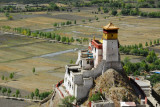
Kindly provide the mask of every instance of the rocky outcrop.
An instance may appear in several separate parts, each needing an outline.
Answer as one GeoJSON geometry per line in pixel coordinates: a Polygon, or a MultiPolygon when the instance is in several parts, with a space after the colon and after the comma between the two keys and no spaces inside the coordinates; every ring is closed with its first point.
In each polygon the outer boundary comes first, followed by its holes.
{"type": "Polygon", "coordinates": [[[153,88],[156,93],[160,96],[160,83],[158,83],[154,85],[153,88]]]}
{"type": "Polygon", "coordinates": [[[135,91],[132,87],[127,76],[126,77],[125,73],[121,72],[117,72],[116,70],[112,69],[108,69],[107,71],[102,74],[104,75],[99,76],[95,81],[95,87],[90,91],[90,95],[91,95],[96,91],[102,90],[101,91],[103,92],[101,93],[105,93],[105,97],[110,99],[114,102],[116,107],[119,107],[119,101],[125,100],[126,101],[132,101],[136,102],[138,101],[138,97],[136,96],[135,91]]]}

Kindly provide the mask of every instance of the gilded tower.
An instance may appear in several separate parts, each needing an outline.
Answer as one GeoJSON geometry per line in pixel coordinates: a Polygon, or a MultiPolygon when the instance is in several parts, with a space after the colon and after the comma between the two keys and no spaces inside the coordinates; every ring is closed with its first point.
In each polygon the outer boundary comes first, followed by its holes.
{"type": "Polygon", "coordinates": [[[118,44],[119,46],[118,41],[118,30],[119,28],[115,26],[111,23],[107,24],[109,25],[103,26],[103,38],[102,36],[103,40],[103,60],[106,60],[108,62],[119,62],[120,60],[119,52],[118,47],[119,47],[118,44]]]}

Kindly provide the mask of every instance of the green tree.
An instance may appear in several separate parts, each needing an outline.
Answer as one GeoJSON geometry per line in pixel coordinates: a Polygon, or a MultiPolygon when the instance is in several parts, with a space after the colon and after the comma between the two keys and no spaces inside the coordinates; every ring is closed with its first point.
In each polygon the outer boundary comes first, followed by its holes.
{"type": "Polygon", "coordinates": [[[39,89],[35,89],[35,92],[36,100],[39,95],[39,89]]]}
{"type": "Polygon", "coordinates": [[[83,23],[85,23],[85,20],[82,20],[83,23]]]}
{"type": "Polygon", "coordinates": [[[39,94],[39,98],[42,100],[49,96],[51,93],[52,92],[44,92],[39,94]]]}
{"type": "Polygon", "coordinates": [[[8,92],[7,90],[9,97],[11,93],[12,92],[10,88],[8,88],[8,92]]]}
{"type": "Polygon", "coordinates": [[[150,46],[152,46],[152,41],[150,41],[150,46]]]}
{"type": "Polygon", "coordinates": [[[58,41],[62,40],[61,39],[60,35],[56,35],[56,40],[58,41]]]}
{"type": "Polygon", "coordinates": [[[13,10],[13,8],[10,8],[9,11],[12,12],[13,10]]]}
{"type": "Polygon", "coordinates": [[[154,51],[150,51],[148,56],[146,57],[146,61],[150,63],[154,62],[158,59],[157,56],[154,51]]]}
{"type": "Polygon", "coordinates": [[[156,40],[154,40],[154,45],[156,45],[156,40]]]}
{"type": "Polygon", "coordinates": [[[47,32],[49,33],[46,33],[46,37],[49,38],[51,38],[51,33],[47,32]]]}
{"type": "Polygon", "coordinates": [[[99,19],[97,16],[96,20],[98,21],[99,19]]]}
{"type": "Polygon", "coordinates": [[[66,36],[62,37],[61,41],[64,43],[66,41],[66,37],[64,37],[66,36]]]}
{"type": "Polygon", "coordinates": [[[32,91],[31,96],[32,100],[34,97],[34,93],[32,91]]]}
{"type": "Polygon", "coordinates": [[[8,18],[8,20],[13,20],[13,16],[10,15],[8,18]]]}
{"type": "Polygon", "coordinates": [[[73,60],[70,60],[70,64],[73,64],[73,60]]]}
{"type": "Polygon", "coordinates": [[[89,22],[91,22],[91,19],[88,19],[89,22]]]}
{"type": "Polygon", "coordinates": [[[64,26],[65,24],[65,22],[61,22],[61,26],[64,26]]]}
{"type": "Polygon", "coordinates": [[[139,43],[139,48],[143,48],[143,47],[142,43],[139,43]]]}
{"type": "Polygon", "coordinates": [[[104,13],[108,13],[110,11],[106,8],[104,8],[104,13]]]}
{"type": "Polygon", "coordinates": [[[56,23],[54,23],[54,27],[57,27],[58,24],[56,23]]]}
{"type": "Polygon", "coordinates": [[[98,12],[102,11],[101,10],[99,6],[98,8],[98,12]]]}
{"type": "Polygon", "coordinates": [[[5,86],[2,90],[3,95],[5,95],[3,94],[7,92],[7,88],[5,86]]]}
{"type": "Polygon", "coordinates": [[[77,24],[76,20],[75,19],[74,24],[77,24]]]}
{"type": "Polygon", "coordinates": [[[116,14],[117,16],[117,10],[112,10],[111,14],[115,16],[116,14]]]}
{"type": "Polygon", "coordinates": [[[146,42],[145,44],[146,48],[148,46],[148,42],[146,42]]]}
{"type": "Polygon", "coordinates": [[[66,25],[69,25],[70,22],[68,21],[67,20],[66,25]]]}
{"type": "Polygon", "coordinates": [[[10,73],[10,77],[9,75],[10,79],[13,79],[14,76],[13,73],[10,73]]]}
{"type": "Polygon", "coordinates": [[[74,38],[72,36],[70,40],[72,42],[74,42],[74,38]]]}
{"type": "Polygon", "coordinates": [[[154,84],[155,84],[159,82],[160,80],[160,75],[159,74],[156,74],[152,75],[149,79],[153,85],[154,84]]]}
{"type": "Polygon", "coordinates": [[[55,40],[55,35],[54,32],[51,36],[51,38],[55,40]]]}
{"type": "Polygon", "coordinates": [[[54,10],[59,11],[59,7],[53,2],[52,1],[49,5],[49,10],[54,10]]]}
{"type": "Polygon", "coordinates": [[[4,76],[3,74],[1,78],[3,81],[5,77],[4,76]]]}
{"type": "Polygon", "coordinates": [[[66,43],[68,43],[69,45],[70,41],[69,37],[68,36],[66,39],[66,43]]]}
{"type": "Polygon", "coordinates": [[[32,72],[35,73],[35,67],[33,67],[32,72]]]}
{"type": "Polygon", "coordinates": [[[18,90],[16,90],[16,97],[18,97],[20,93],[20,91],[18,90]]]}
{"type": "Polygon", "coordinates": [[[157,43],[159,46],[159,39],[157,39],[157,43]]]}
{"type": "Polygon", "coordinates": [[[124,64],[126,64],[130,62],[130,61],[129,57],[125,57],[123,61],[124,64]]]}

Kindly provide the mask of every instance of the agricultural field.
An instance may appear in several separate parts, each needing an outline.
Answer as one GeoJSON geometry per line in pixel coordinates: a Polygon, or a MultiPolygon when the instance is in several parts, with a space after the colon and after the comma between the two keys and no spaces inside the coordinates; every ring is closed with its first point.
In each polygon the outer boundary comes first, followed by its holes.
{"type": "MultiPolygon", "coordinates": [[[[0,33],[0,78],[3,74],[7,80],[0,80],[0,86],[4,86],[19,89],[25,92],[29,93],[33,91],[37,88],[42,92],[52,90],[54,84],[63,79],[65,70],[65,65],[70,63],[72,59],[75,64],[77,57],[77,52],[73,49],[83,49],[87,48],[88,43],[84,43],[83,45],[71,45],[59,43],[50,43],[46,40],[42,39],[37,39],[19,36],[12,34],[6,34],[0,33]],[[44,56],[51,53],[55,53],[67,50],[73,50],[73,51],[66,53],[61,54],[54,56],[44,56]],[[15,71],[15,76],[13,80],[9,79],[9,74],[15,71]],[[35,69],[35,73],[31,72],[34,67],[35,69]]],[[[35,32],[36,30],[43,31],[49,31],[64,36],[78,38],[82,38],[86,37],[91,40],[95,35],[96,39],[101,39],[102,35],[102,27],[110,22],[112,22],[115,26],[119,27],[119,41],[121,45],[130,45],[142,43],[143,45],[147,42],[155,40],[160,38],[160,18],[146,18],[134,16],[110,16],[110,13],[106,14],[99,12],[97,13],[99,14],[91,13],[97,11],[97,8],[91,7],[87,7],[83,8],[80,8],[80,13],[76,7],[72,12],[56,12],[58,11],[50,12],[36,12],[16,13],[12,13],[13,20],[7,20],[4,14],[0,13],[0,26],[10,26],[13,28],[21,27],[24,28],[28,28],[35,32]],[[53,23],[59,23],[69,21],[67,20],[73,21],[71,25],[57,27],[53,27],[53,23]],[[73,24],[76,19],[77,24],[73,24]],[[91,19],[91,21],[88,20],[91,19]]],[[[138,62],[144,58],[140,56],[125,55],[121,55],[122,61],[126,56],[132,59],[131,62],[138,62]]],[[[158,50],[155,52],[159,53],[160,47],[156,46],[151,49],[158,50]]]]}
{"type": "MultiPolygon", "coordinates": [[[[94,35],[97,39],[101,39],[102,35],[102,27],[110,22],[114,23],[115,25],[119,27],[119,38],[120,44],[124,45],[126,44],[128,45],[148,42],[155,39],[159,38],[160,28],[160,19],[156,18],[145,18],[134,16],[119,16],[109,17],[110,13],[106,14],[100,12],[96,14],[91,13],[98,10],[92,7],[91,8],[85,7],[86,8],[81,8],[79,13],[77,8],[73,9],[73,12],[36,12],[16,13],[12,13],[13,17],[13,20],[0,20],[0,26],[7,25],[13,28],[20,27],[26,28],[30,28],[32,31],[37,30],[43,31],[45,29],[49,29],[53,32],[65,36],[77,38],[86,37],[92,39],[94,35]],[[73,23],[74,20],[78,21],[76,25],[74,24],[57,28],[53,27],[53,23],[58,23],[65,22],[70,19],[73,23]],[[91,20],[89,23],[89,18],[91,20]],[[95,19],[98,17],[98,20],[95,19]]],[[[7,85],[19,88],[23,88],[31,91],[36,87],[41,86],[41,83],[45,85],[39,89],[42,90],[51,90],[52,84],[63,78],[63,75],[57,73],[64,73],[64,65],[69,63],[70,59],[76,60],[77,56],[77,52],[71,53],[62,54],[57,56],[53,58],[43,58],[38,56],[46,54],[76,48],[81,46],[74,45],[54,44],[49,43],[42,39],[35,39],[26,37],[22,37],[10,35],[2,35],[1,33],[0,48],[1,48],[0,52],[1,74],[4,74],[1,72],[16,72],[17,78],[22,82],[16,81],[11,81],[7,83],[7,85]],[[52,72],[55,74],[61,75],[59,78],[58,76],[52,77],[55,75],[51,75],[47,72],[51,72],[56,68],[60,68],[56,70],[60,71],[62,72],[52,72]],[[32,67],[36,68],[37,75],[32,75],[32,67]],[[37,84],[40,80],[45,81],[37,84]],[[47,77],[47,80],[43,79],[47,77]],[[47,84],[45,82],[48,81],[47,84]],[[33,89],[29,88],[32,87],[33,89]]],[[[5,16],[1,13],[0,18],[2,18],[5,16]]],[[[3,81],[0,81],[3,85],[3,81]]],[[[87,45],[88,43],[84,44],[87,45]]]]}
{"type": "Polygon", "coordinates": [[[0,42],[1,46],[0,53],[0,77],[4,76],[8,80],[1,80],[0,78],[0,85],[5,86],[7,86],[31,92],[35,90],[37,88],[41,91],[48,91],[52,90],[53,84],[55,84],[59,81],[63,79],[63,76],[65,71],[64,66],[69,63],[71,59],[75,62],[77,57],[77,52],[67,53],[58,55],[53,57],[51,56],[44,57],[41,55],[51,54],[49,53],[54,53],[67,50],[71,50],[77,48],[82,50],[83,46],[71,45],[64,44],[58,43],[49,43],[48,41],[35,39],[26,37],[22,37],[14,35],[8,34],[0,34],[1,39],[2,38],[0,42]],[[14,72],[15,74],[14,80],[9,79],[9,74],[11,73],[14,72]],[[32,70],[34,66],[36,70],[35,74],[32,73],[32,70]]]}
{"type": "MultiPolygon", "coordinates": [[[[84,37],[93,38],[93,36],[100,39],[102,35],[102,27],[110,22],[114,23],[114,24],[120,28],[119,33],[119,38],[120,42],[122,45],[126,44],[131,45],[129,44],[141,43],[145,44],[144,43],[149,41],[155,39],[159,38],[160,26],[160,19],[158,18],[146,18],[134,16],[116,16],[112,17],[108,15],[111,13],[105,14],[100,12],[97,14],[91,13],[97,11],[97,8],[93,8],[93,7],[89,8],[85,7],[86,8],[80,8],[81,11],[79,13],[77,8],[73,9],[73,11],[71,12],[31,12],[19,14],[20,13],[13,13],[13,20],[9,21],[8,20],[4,21],[1,21],[0,26],[6,25],[10,25],[13,28],[17,27],[30,28],[32,31],[37,30],[43,31],[45,28],[45,30],[49,29],[49,31],[52,31],[61,35],[72,37],[84,37]],[[72,25],[65,26],[58,28],[53,27],[54,22],[55,23],[59,23],[69,21],[67,20],[72,20],[72,25]],[[78,23],[75,25],[73,24],[75,19],[78,23]],[[91,22],[89,22],[89,19],[91,19],[91,22]],[[86,20],[83,23],[82,20],[86,20]]],[[[159,11],[159,9],[149,9],[148,11],[152,10],[157,11],[159,11]]],[[[4,16],[2,14],[0,18],[2,18],[3,20],[4,16]]]]}

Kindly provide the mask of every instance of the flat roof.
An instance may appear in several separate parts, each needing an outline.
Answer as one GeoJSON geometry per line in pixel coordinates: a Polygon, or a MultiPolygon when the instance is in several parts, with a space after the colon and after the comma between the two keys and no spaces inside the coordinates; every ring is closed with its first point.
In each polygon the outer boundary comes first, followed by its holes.
{"type": "Polygon", "coordinates": [[[143,87],[144,86],[150,86],[150,83],[143,81],[139,80],[135,80],[135,81],[138,85],[143,87]]]}
{"type": "Polygon", "coordinates": [[[137,107],[136,106],[135,102],[120,102],[121,107],[123,106],[127,106],[125,107],[130,106],[135,107],[133,106],[137,107]]]}
{"type": "Polygon", "coordinates": [[[93,46],[99,49],[102,49],[102,43],[98,40],[92,40],[91,43],[93,46]]]}
{"type": "Polygon", "coordinates": [[[81,68],[79,65],[67,65],[69,69],[76,69],[81,68]]]}

